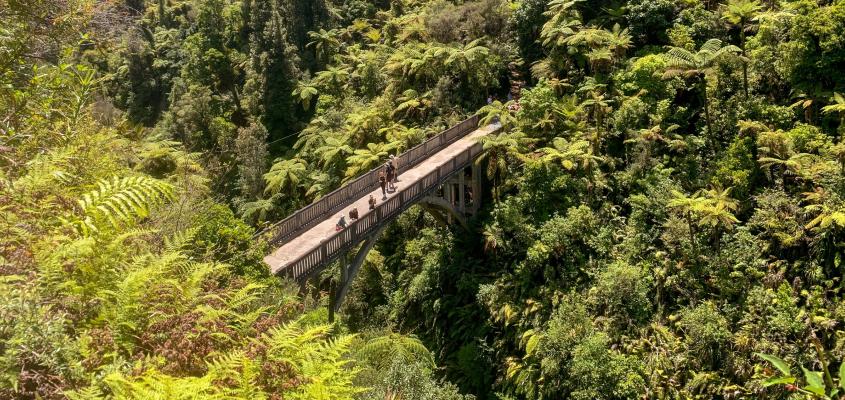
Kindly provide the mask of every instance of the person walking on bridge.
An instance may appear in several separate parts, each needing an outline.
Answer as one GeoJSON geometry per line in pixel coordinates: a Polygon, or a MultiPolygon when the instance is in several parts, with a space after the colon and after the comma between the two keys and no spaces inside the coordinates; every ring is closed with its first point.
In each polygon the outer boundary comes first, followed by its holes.
{"type": "Polygon", "coordinates": [[[388,189],[390,192],[395,191],[394,181],[395,177],[394,175],[395,173],[395,168],[392,162],[392,161],[389,160],[386,164],[385,166],[385,170],[387,179],[388,189]]]}
{"type": "Polygon", "coordinates": [[[399,182],[398,177],[399,174],[398,169],[398,160],[394,155],[390,155],[390,162],[393,167],[393,183],[397,183],[399,182]]]}
{"type": "Polygon", "coordinates": [[[379,184],[380,185],[383,196],[383,200],[387,198],[386,193],[386,186],[387,182],[386,178],[385,173],[384,171],[380,171],[378,176],[379,184]]]}

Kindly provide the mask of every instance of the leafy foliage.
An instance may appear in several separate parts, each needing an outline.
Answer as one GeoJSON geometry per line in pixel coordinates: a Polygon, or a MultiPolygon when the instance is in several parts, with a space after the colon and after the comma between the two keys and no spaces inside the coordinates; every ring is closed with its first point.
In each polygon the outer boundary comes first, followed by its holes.
{"type": "Polygon", "coordinates": [[[842,288],[845,168],[843,125],[845,4],[840,1],[552,1],[332,0],[0,1],[0,260],[0,398],[292,398],[423,399],[836,398],[842,395],[845,308],[842,288]],[[466,232],[439,225],[421,209],[411,208],[386,230],[360,270],[336,324],[327,326],[324,305],[335,271],[318,278],[313,296],[299,296],[293,283],[268,275],[253,233],[472,114],[503,129],[481,140],[483,151],[472,171],[484,190],[471,196],[481,207],[466,232]]]}

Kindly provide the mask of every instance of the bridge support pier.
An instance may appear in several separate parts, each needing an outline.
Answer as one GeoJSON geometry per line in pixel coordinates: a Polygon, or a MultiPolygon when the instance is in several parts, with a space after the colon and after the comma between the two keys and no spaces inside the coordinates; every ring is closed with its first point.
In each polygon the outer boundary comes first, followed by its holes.
{"type": "Polygon", "coordinates": [[[476,215],[480,209],[482,194],[482,183],[483,173],[481,165],[472,162],[470,172],[469,192],[470,196],[469,203],[470,203],[468,213],[471,215],[476,215]]]}
{"type": "Polygon", "coordinates": [[[457,217],[474,216],[480,208],[480,202],[482,195],[482,170],[481,166],[474,163],[469,167],[465,168],[442,184],[442,197],[432,196],[428,196],[423,202],[427,201],[433,205],[450,211],[446,217],[450,224],[457,217]]]}
{"type": "Polygon", "coordinates": [[[350,264],[349,259],[349,253],[345,253],[340,260],[340,281],[336,284],[333,279],[331,286],[329,302],[329,323],[334,322],[334,315],[339,309],[353,282],[369,252],[375,244],[378,238],[385,227],[385,225],[377,230],[365,240],[350,264]]]}

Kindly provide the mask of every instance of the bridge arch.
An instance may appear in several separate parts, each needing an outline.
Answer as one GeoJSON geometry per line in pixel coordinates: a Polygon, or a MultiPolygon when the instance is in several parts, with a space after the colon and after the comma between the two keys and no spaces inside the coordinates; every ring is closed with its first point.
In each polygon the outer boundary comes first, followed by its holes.
{"type": "Polygon", "coordinates": [[[474,116],[398,156],[399,180],[397,191],[391,193],[373,209],[369,209],[367,200],[370,195],[382,197],[378,185],[379,167],[357,178],[257,235],[256,239],[267,243],[274,250],[263,259],[274,274],[288,276],[301,284],[338,259],[343,259],[342,284],[332,298],[332,310],[336,309],[348,291],[348,286],[378,236],[386,226],[406,209],[417,204],[443,223],[456,222],[466,228],[466,215],[475,212],[480,197],[481,173],[474,161],[482,153],[482,146],[477,139],[502,129],[498,123],[478,128],[478,117],[474,116]],[[349,223],[346,229],[335,231],[334,227],[339,214],[350,208],[359,209],[359,218],[349,223]],[[346,260],[354,249],[358,249],[351,263],[346,260]],[[468,180],[465,170],[473,166],[468,180]]]}
{"type": "MultiPolygon", "coordinates": [[[[374,246],[388,225],[383,225],[364,240],[351,259],[346,255],[340,256],[340,266],[341,276],[336,289],[331,293],[330,310],[330,319],[333,319],[332,315],[339,310],[342,303],[368,254],[374,246]]],[[[451,225],[450,220],[457,222],[460,227],[466,231],[470,230],[465,213],[461,212],[457,206],[449,202],[445,198],[431,195],[422,199],[417,203],[423,210],[431,215],[440,223],[445,226],[451,225]]]]}

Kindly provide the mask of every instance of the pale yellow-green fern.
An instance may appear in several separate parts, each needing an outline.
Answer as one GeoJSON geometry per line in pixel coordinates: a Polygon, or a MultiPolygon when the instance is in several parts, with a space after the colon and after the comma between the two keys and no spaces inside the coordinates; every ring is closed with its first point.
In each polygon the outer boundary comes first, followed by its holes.
{"type": "Polygon", "coordinates": [[[78,205],[81,216],[75,216],[68,219],[81,235],[88,236],[98,232],[105,228],[117,228],[131,226],[140,220],[148,216],[152,208],[174,197],[174,188],[170,184],[153,178],[139,176],[121,178],[115,177],[110,180],[102,180],[97,183],[98,188],[82,195],[78,201],[78,205]]]}

